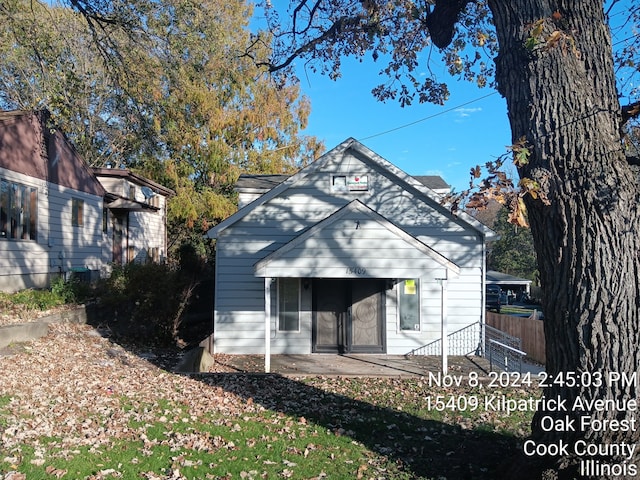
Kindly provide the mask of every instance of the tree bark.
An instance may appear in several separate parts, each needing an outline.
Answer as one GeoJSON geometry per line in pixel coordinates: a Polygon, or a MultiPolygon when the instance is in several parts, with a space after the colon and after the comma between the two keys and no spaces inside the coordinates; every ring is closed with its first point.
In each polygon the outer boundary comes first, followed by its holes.
{"type": "MultiPolygon", "coordinates": [[[[636,446],[640,424],[627,431],[616,431],[611,425],[599,431],[592,427],[597,419],[634,422],[638,411],[633,411],[631,402],[638,398],[638,379],[634,377],[640,370],[639,253],[638,182],[625,160],[620,134],[622,117],[616,89],[611,40],[601,0],[489,0],[500,45],[500,54],[496,59],[498,91],[506,98],[513,142],[524,137],[531,149],[529,163],[518,168],[520,177],[536,180],[550,201],[549,205],[528,196],[526,202],[543,286],[548,384],[544,389],[545,399],[566,399],[566,411],[539,410],[534,418],[532,439],[538,444],[550,445],[565,441],[568,453],[543,458],[569,475],[578,474],[588,456],[576,451],[576,447],[590,444],[607,446],[625,444],[636,446]],[[584,404],[599,399],[616,401],[605,408],[572,408],[577,399],[584,404]],[[549,419],[560,422],[549,428],[549,419]],[[581,427],[586,416],[590,426],[581,427]]],[[[630,458],[612,454],[590,456],[599,464],[616,464],[627,470],[640,461],[637,447],[630,458]]],[[[621,478],[600,472],[598,478],[621,478]]]]}

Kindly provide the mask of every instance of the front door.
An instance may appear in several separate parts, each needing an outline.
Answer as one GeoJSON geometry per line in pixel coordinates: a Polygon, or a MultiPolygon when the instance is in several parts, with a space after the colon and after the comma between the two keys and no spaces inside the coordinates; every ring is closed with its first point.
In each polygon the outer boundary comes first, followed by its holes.
{"type": "Polygon", "coordinates": [[[123,245],[122,247],[124,236],[124,218],[119,215],[115,215],[113,219],[113,235],[112,254],[113,252],[112,260],[114,264],[119,265],[123,265],[123,245]]]}
{"type": "Polygon", "coordinates": [[[383,322],[384,280],[376,279],[315,279],[313,286],[313,351],[319,353],[384,353],[385,349],[383,322]]]}

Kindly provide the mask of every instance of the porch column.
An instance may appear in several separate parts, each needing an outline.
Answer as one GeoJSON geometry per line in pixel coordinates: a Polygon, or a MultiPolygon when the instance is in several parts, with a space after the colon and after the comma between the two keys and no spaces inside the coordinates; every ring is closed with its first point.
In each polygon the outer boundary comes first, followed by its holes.
{"type": "Polygon", "coordinates": [[[448,329],[447,320],[448,322],[447,313],[448,307],[447,282],[447,278],[437,279],[441,286],[441,355],[442,373],[446,376],[448,369],[448,355],[449,351],[448,344],[448,329]]]}
{"type": "Polygon", "coordinates": [[[270,373],[271,360],[270,357],[271,353],[270,350],[270,339],[271,335],[270,328],[271,300],[271,288],[272,278],[268,277],[264,277],[265,307],[264,313],[265,321],[265,328],[264,332],[265,338],[265,363],[264,367],[265,373],[270,373]]]}

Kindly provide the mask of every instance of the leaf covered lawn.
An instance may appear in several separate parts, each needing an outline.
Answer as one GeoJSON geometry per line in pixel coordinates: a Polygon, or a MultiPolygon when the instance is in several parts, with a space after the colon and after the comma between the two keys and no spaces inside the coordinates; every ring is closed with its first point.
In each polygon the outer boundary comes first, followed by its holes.
{"type": "MultiPolygon", "coordinates": [[[[205,478],[305,478],[409,479],[418,478],[494,478],[502,463],[519,450],[521,439],[529,433],[530,414],[506,416],[502,413],[479,410],[435,412],[426,408],[426,397],[438,395],[470,395],[475,393],[427,386],[425,379],[312,377],[296,379],[272,375],[250,375],[219,372],[196,375],[176,375],[156,366],[145,358],[109,341],[87,325],[54,324],[49,336],[15,349],[8,355],[0,356],[0,480],[75,478],[99,479],[116,478],[168,479],[205,478]]],[[[521,390],[501,391],[509,396],[526,397],[533,393],[521,390]]]]}

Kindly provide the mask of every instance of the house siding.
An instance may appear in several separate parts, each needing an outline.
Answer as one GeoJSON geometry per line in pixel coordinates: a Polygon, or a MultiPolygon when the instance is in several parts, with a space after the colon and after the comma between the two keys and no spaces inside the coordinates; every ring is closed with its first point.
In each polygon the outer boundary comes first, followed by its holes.
{"type": "MultiPolygon", "coordinates": [[[[96,171],[88,166],[62,132],[51,125],[48,112],[13,111],[0,113],[0,179],[37,189],[37,232],[35,240],[0,238],[0,290],[10,292],[33,287],[48,287],[53,275],[67,275],[73,271],[89,271],[92,279],[109,273],[113,255],[113,211],[109,213],[106,233],[103,228],[104,208],[106,190],[97,178],[96,171]]],[[[127,171],[118,171],[114,181],[108,184],[120,192],[117,197],[124,198],[134,192],[127,187],[135,184],[135,199],[140,210],[127,213],[127,209],[121,209],[120,214],[126,213],[128,230],[127,245],[134,248],[129,252],[123,250],[125,262],[130,252],[133,260],[145,261],[149,254],[157,254],[158,260],[166,258],[166,199],[175,193],[170,189],[127,171]],[[140,186],[150,188],[158,195],[147,202],[140,186]],[[130,185],[126,177],[134,179],[130,185]]],[[[108,194],[109,201],[113,201],[113,194],[108,194]]]]}
{"type": "Polygon", "coordinates": [[[130,216],[130,229],[134,232],[130,237],[130,241],[134,250],[134,261],[143,262],[150,260],[152,249],[157,248],[158,250],[159,259],[163,260],[166,256],[165,245],[164,210],[156,212],[147,212],[143,213],[137,212],[132,212],[130,216]]]}
{"type": "MultiPolygon", "coordinates": [[[[352,150],[343,153],[329,157],[320,170],[312,171],[278,195],[259,205],[218,234],[216,253],[217,283],[215,295],[215,351],[227,353],[264,353],[264,279],[255,277],[255,265],[317,223],[322,221],[355,199],[368,207],[460,267],[460,275],[447,281],[449,331],[453,331],[482,319],[483,237],[478,231],[453,216],[437,203],[410,185],[400,182],[387,171],[352,150]],[[367,191],[339,192],[332,188],[333,175],[368,175],[367,191]]],[[[357,278],[358,274],[350,274],[348,268],[361,265],[371,277],[392,279],[421,278],[421,330],[407,332],[399,329],[396,285],[385,293],[385,329],[387,354],[403,354],[440,338],[441,320],[441,287],[435,278],[444,278],[446,269],[432,261],[427,260],[399,238],[395,238],[374,222],[360,223],[361,248],[351,249],[349,235],[344,234],[344,222],[324,231],[320,239],[310,239],[270,264],[272,276],[295,276],[305,269],[313,277],[357,278]],[[364,257],[367,265],[360,264],[364,257]]],[[[271,315],[272,328],[271,353],[311,353],[311,292],[302,290],[300,332],[276,332],[275,313],[271,315]]],[[[354,225],[358,215],[344,219],[354,225]]],[[[271,305],[277,304],[276,299],[273,286],[271,305]]]]}
{"type": "Polygon", "coordinates": [[[9,170],[0,167],[0,178],[28,186],[37,188],[37,232],[36,241],[0,239],[0,290],[10,292],[28,288],[42,288],[48,285],[52,275],[65,274],[75,268],[83,268],[96,271],[100,269],[102,240],[101,229],[95,229],[96,218],[101,219],[102,205],[102,197],[64,187],[9,170]],[[84,200],[83,227],[71,227],[71,209],[72,197],[84,200]]]}
{"type": "MultiPolygon", "coordinates": [[[[158,261],[164,261],[167,256],[166,222],[167,208],[167,189],[162,188],[162,192],[154,192],[154,199],[149,199],[144,196],[141,188],[147,185],[132,181],[126,177],[120,176],[107,177],[107,174],[126,175],[130,172],[107,169],[97,169],[97,175],[100,182],[108,192],[122,198],[138,202],[140,206],[152,204],[155,209],[147,208],[141,211],[137,210],[121,211],[117,213],[126,219],[127,228],[124,240],[123,251],[124,260],[142,263],[154,260],[154,250],[158,261]]],[[[113,258],[113,232],[114,212],[110,212],[107,224],[107,228],[102,256],[104,262],[109,263],[113,258]]]]}

